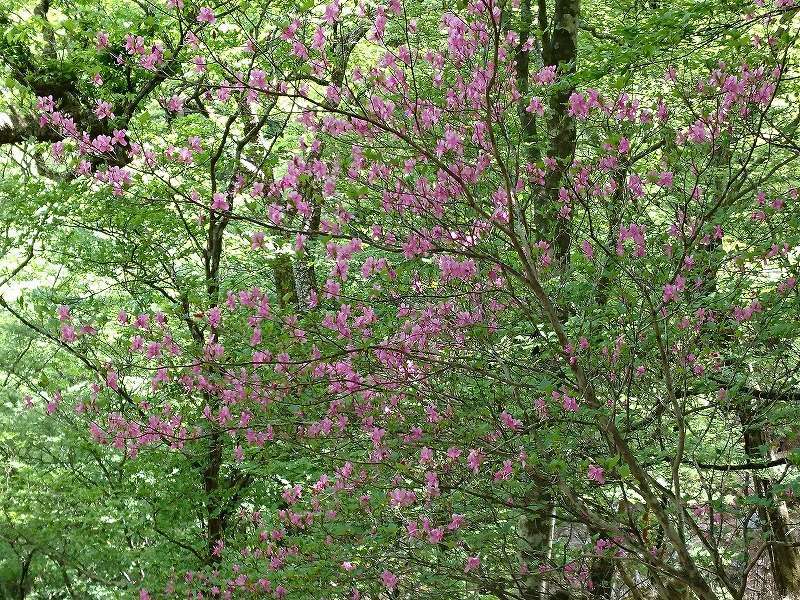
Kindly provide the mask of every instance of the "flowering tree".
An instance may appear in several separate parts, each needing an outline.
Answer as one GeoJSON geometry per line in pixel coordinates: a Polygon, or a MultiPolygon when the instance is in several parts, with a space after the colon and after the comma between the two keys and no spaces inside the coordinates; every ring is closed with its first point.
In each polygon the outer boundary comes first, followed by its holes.
{"type": "Polygon", "coordinates": [[[64,348],[85,366],[86,383],[43,390],[44,411],[56,420],[74,405],[91,438],[110,452],[138,461],[150,456],[185,474],[180,503],[199,517],[190,535],[165,533],[196,562],[169,580],[142,583],[141,598],[178,593],[192,596],[381,597],[613,598],[617,590],[642,598],[744,598],[765,570],[777,595],[790,598],[800,590],[800,565],[788,507],[797,486],[790,445],[796,416],[796,180],[796,108],[790,101],[796,9],[785,4],[753,8],[735,24],[749,40],[709,70],[668,67],[662,79],[639,88],[582,87],[576,74],[578,3],[562,1],[539,7],[536,33],[530,4],[476,0],[438,14],[393,0],[385,4],[333,2],[294,11],[169,3],[163,14],[180,41],[97,35],[97,52],[157,83],[164,128],[145,128],[104,94],[102,73],[92,117],[102,128],[82,130],[61,99],[39,97],[36,127],[53,142],[50,169],[97,203],[99,232],[112,237],[140,236],[160,276],[133,274],[129,297],[108,314],[91,302],[61,303],[50,323],[38,321],[4,300],[0,303],[31,329],[64,348]],[[157,216],[182,233],[146,244],[148,220],[157,216]],[[118,202],[131,206],[136,219],[114,217],[118,202]]]}

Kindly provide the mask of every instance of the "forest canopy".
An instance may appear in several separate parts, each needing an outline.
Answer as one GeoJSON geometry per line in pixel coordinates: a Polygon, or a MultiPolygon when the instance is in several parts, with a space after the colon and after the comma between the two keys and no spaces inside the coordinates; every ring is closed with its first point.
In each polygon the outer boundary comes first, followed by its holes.
{"type": "Polygon", "coordinates": [[[800,598],[800,294],[797,287],[800,234],[799,10],[794,0],[73,0],[1,0],[0,46],[0,599],[228,599],[763,600],[800,598]]]}

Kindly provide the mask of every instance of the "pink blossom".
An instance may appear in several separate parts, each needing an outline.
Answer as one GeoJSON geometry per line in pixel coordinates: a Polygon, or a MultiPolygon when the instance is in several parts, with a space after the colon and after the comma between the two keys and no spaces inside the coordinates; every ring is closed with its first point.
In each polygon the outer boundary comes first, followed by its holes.
{"type": "Polygon", "coordinates": [[[479,568],[480,564],[480,556],[469,556],[466,561],[464,569],[464,573],[468,573],[475,570],[479,568]]]}
{"type": "Polygon", "coordinates": [[[207,6],[200,7],[197,17],[197,21],[201,23],[206,23],[211,24],[215,22],[216,18],[211,8],[207,6]]]}
{"type": "Polygon", "coordinates": [[[215,306],[207,311],[207,319],[209,324],[212,328],[216,329],[220,326],[221,322],[221,310],[219,306],[215,306]]]}
{"type": "Polygon", "coordinates": [[[670,188],[673,184],[673,173],[669,171],[662,171],[658,176],[657,184],[662,187],[670,188]]]}
{"type": "Polygon", "coordinates": [[[398,579],[396,575],[390,571],[384,570],[381,574],[381,578],[383,585],[390,591],[392,591],[397,587],[398,579]]]}
{"type": "Polygon", "coordinates": [[[211,209],[218,211],[227,211],[230,209],[230,205],[228,202],[225,193],[217,192],[212,195],[211,209]]]}
{"type": "Polygon", "coordinates": [[[587,118],[589,114],[589,105],[584,95],[578,92],[573,92],[569,98],[569,105],[568,114],[582,120],[587,118]]]}
{"type": "Polygon", "coordinates": [[[433,450],[427,447],[423,447],[420,452],[420,463],[424,463],[431,462],[433,458],[433,450]]]}
{"type": "Polygon", "coordinates": [[[588,469],[588,477],[590,481],[593,481],[601,485],[605,483],[604,469],[596,465],[590,465],[588,469]]]}
{"type": "Polygon", "coordinates": [[[534,113],[540,116],[544,116],[544,107],[542,103],[540,98],[536,97],[532,97],[529,104],[526,108],[526,112],[530,113],[534,113]]]}
{"type": "Polygon", "coordinates": [[[500,420],[505,426],[513,431],[516,431],[520,429],[522,425],[521,421],[514,418],[514,417],[504,410],[500,415],[500,420]]]}
{"type": "Polygon", "coordinates": [[[477,473],[481,465],[485,459],[485,455],[479,450],[475,449],[471,449],[468,455],[467,459],[467,463],[469,467],[473,472],[477,473]]]}
{"type": "Polygon", "coordinates": [[[589,261],[593,260],[594,255],[593,248],[591,244],[588,240],[583,240],[581,244],[581,249],[585,256],[589,261]]]}
{"type": "Polygon", "coordinates": [[[181,113],[183,110],[183,100],[179,97],[174,95],[166,101],[166,107],[169,112],[174,113],[181,113]]]}
{"type": "Polygon", "coordinates": [[[118,376],[116,371],[110,369],[107,373],[106,380],[106,384],[110,389],[114,390],[118,390],[118,376]]]}
{"type": "Polygon", "coordinates": [[[503,481],[509,479],[513,473],[513,466],[511,460],[507,459],[508,460],[503,461],[503,466],[501,469],[494,473],[494,481],[503,481]]]}
{"type": "Polygon", "coordinates": [[[112,111],[112,107],[110,103],[106,101],[99,100],[95,109],[95,113],[98,119],[113,119],[115,115],[112,111]]]}
{"type": "Polygon", "coordinates": [[[63,342],[67,343],[71,343],[77,341],[77,335],[75,330],[72,326],[64,324],[61,328],[61,338],[63,342]]]}
{"type": "Polygon", "coordinates": [[[548,84],[554,82],[556,78],[556,67],[551,65],[544,67],[537,72],[533,77],[534,81],[539,84],[548,84]]]}
{"type": "Polygon", "coordinates": [[[433,544],[437,544],[441,542],[444,536],[444,529],[440,527],[433,529],[429,532],[428,539],[429,543],[433,544]]]}

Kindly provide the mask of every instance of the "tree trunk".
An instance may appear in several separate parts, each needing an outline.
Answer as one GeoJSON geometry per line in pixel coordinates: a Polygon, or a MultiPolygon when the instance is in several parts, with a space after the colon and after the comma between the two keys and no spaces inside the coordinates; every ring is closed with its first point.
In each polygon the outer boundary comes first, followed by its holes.
{"type": "Polygon", "coordinates": [[[530,501],[540,507],[535,514],[527,514],[520,517],[517,526],[518,543],[520,563],[527,571],[520,584],[520,595],[523,600],[542,600],[547,598],[547,586],[540,574],[539,568],[549,561],[552,544],[554,524],[554,508],[552,496],[547,492],[540,491],[537,496],[533,497],[530,501]]]}
{"type": "Polygon", "coordinates": [[[282,310],[290,306],[297,307],[298,299],[294,271],[291,256],[282,252],[275,257],[273,265],[273,272],[278,300],[278,305],[282,310]]]}
{"type": "Polygon", "coordinates": [[[614,562],[610,557],[604,556],[594,557],[591,563],[590,570],[590,580],[592,583],[591,597],[596,600],[611,600],[613,588],[614,562]]]}
{"type": "Polygon", "coordinates": [[[669,583],[666,588],[666,593],[662,598],[662,600],[690,600],[692,597],[690,589],[687,585],[676,582],[669,583]]]}
{"type": "Polygon", "coordinates": [[[521,97],[517,102],[517,113],[520,120],[524,150],[524,157],[527,162],[534,163],[541,160],[541,153],[538,144],[536,115],[526,110],[530,102],[529,91],[530,69],[530,51],[524,49],[530,38],[532,22],[531,0],[522,0],[520,7],[519,41],[515,58],[516,66],[516,85],[521,97]]]}
{"type": "Polygon", "coordinates": [[[222,460],[222,447],[223,441],[218,426],[212,422],[213,430],[209,439],[209,455],[203,474],[207,520],[206,530],[207,544],[207,559],[209,563],[219,562],[220,557],[214,554],[215,548],[219,543],[224,541],[224,534],[222,510],[222,503],[220,495],[220,471],[222,460]]]}
{"type": "MultiPolygon", "coordinates": [[[[208,553],[207,558],[209,564],[219,562],[220,556],[214,555],[214,550],[218,544],[224,543],[224,505],[221,490],[220,472],[223,458],[224,439],[220,426],[212,419],[209,423],[210,430],[208,456],[203,473],[204,498],[207,517],[206,532],[208,553]]],[[[206,290],[209,307],[218,306],[220,291],[220,266],[222,262],[224,233],[229,221],[229,216],[216,217],[212,212],[210,219],[204,263],[206,278],[206,290]]],[[[213,414],[217,414],[220,408],[220,399],[218,395],[206,392],[205,399],[213,414]]],[[[212,329],[208,341],[214,343],[218,341],[217,332],[212,329]]],[[[209,375],[216,370],[212,365],[205,367],[209,375]]],[[[201,334],[199,342],[205,343],[201,334]]],[[[212,185],[212,191],[217,188],[212,185]]]]}
{"type": "Polygon", "coordinates": [[[306,223],[304,219],[303,228],[309,232],[305,246],[294,262],[294,279],[296,302],[298,309],[305,311],[309,309],[311,304],[311,295],[318,292],[315,269],[312,255],[310,251],[315,242],[316,232],[320,228],[323,197],[316,192],[310,183],[303,188],[303,198],[312,208],[312,214],[306,223]]]}
{"type": "MultiPolygon", "coordinates": [[[[794,541],[789,532],[789,522],[788,513],[785,503],[775,498],[772,492],[772,479],[761,470],[753,470],[754,487],[758,496],[768,501],[769,505],[759,508],[759,515],[769,546],[768,551],[775,588],[779,598],[794,599],[800,597],[800,556],[797,549],[792,545],[794,541]]],[[[767,437],[762,425],[754,421],[753,411],[748,408],[739,412],[743,429],[745,452],[749,460],[761,462],[771,457],[766,449],[767,437]]]]}
{"type": "MultiPolygon", "coordinates": [[[[575,89],[573,84],[565,85],[563,81],[559,81],[555,92],[550,99],[550,117],[548,122],[549,146],[549,157],[556,160],[556,164],[546,177],[547,202],[541,203],[542,207],[535,216],[537,232],[540,239],[553,239],[557,258],[562,262],[568,258],[571,232],[568,219],[558,217],[558,212],[560,207],[559,192],[565,174],[574,157],[577,137],[575,118],[569,115],[569,98],[575,89]]],[[[543,35],[542,56],[544,65],[556,67],[560,78],[574,74],[576,69],[578,20],[580,16],[580,0],[556,0],[551,33],[543,35]]],[[[539,0],[540,4],[540,25],[543,20],[541,16],[543,0],[539,0]]]]}

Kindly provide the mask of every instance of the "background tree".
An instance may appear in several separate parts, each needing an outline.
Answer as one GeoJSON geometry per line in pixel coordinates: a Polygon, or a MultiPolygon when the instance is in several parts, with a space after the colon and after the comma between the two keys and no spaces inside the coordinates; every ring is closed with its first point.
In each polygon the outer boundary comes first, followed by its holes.
{"type": "Polygon", "coordinates": [[[797,118],[792,92],[793,7],[692,6],[583,6],[560,2],[534,7],[521,3],[472,2],[436,10],[413,2],[378,4],[137,5],[146,26],[129,30],[130,5],[97,16],[78,4],[9,14],[4,58],[17,105],[4,134],[8,139],[6,241],[8,264],[3,305],[9,320],[7,380],[31,399],[10,395],[7,486],[6,587],[13,594],[210,594],[315,597],[584,597],[742,598],[756,590],[761,571],[770,573],[777,596],[791,597],[799,586],[792,529],[793,454],[785,451],[795,418],[794,350],[797,118]],[[27,482],[50,469],[68,506],[54,512],[27,482]],[[665,68],[641,69],[631,54],[636,43],[665,68]],[[26,275],[37,289],[18,293],[26,275]],[[66,547],[84,529],[78,552],[66,547]],[[724,25],[728,37],[708,48],[724,25]],[[59,61],[33,61],[36,51],[59,61]],[[78,71],[59,66],[80,59],[78,71]]]}

